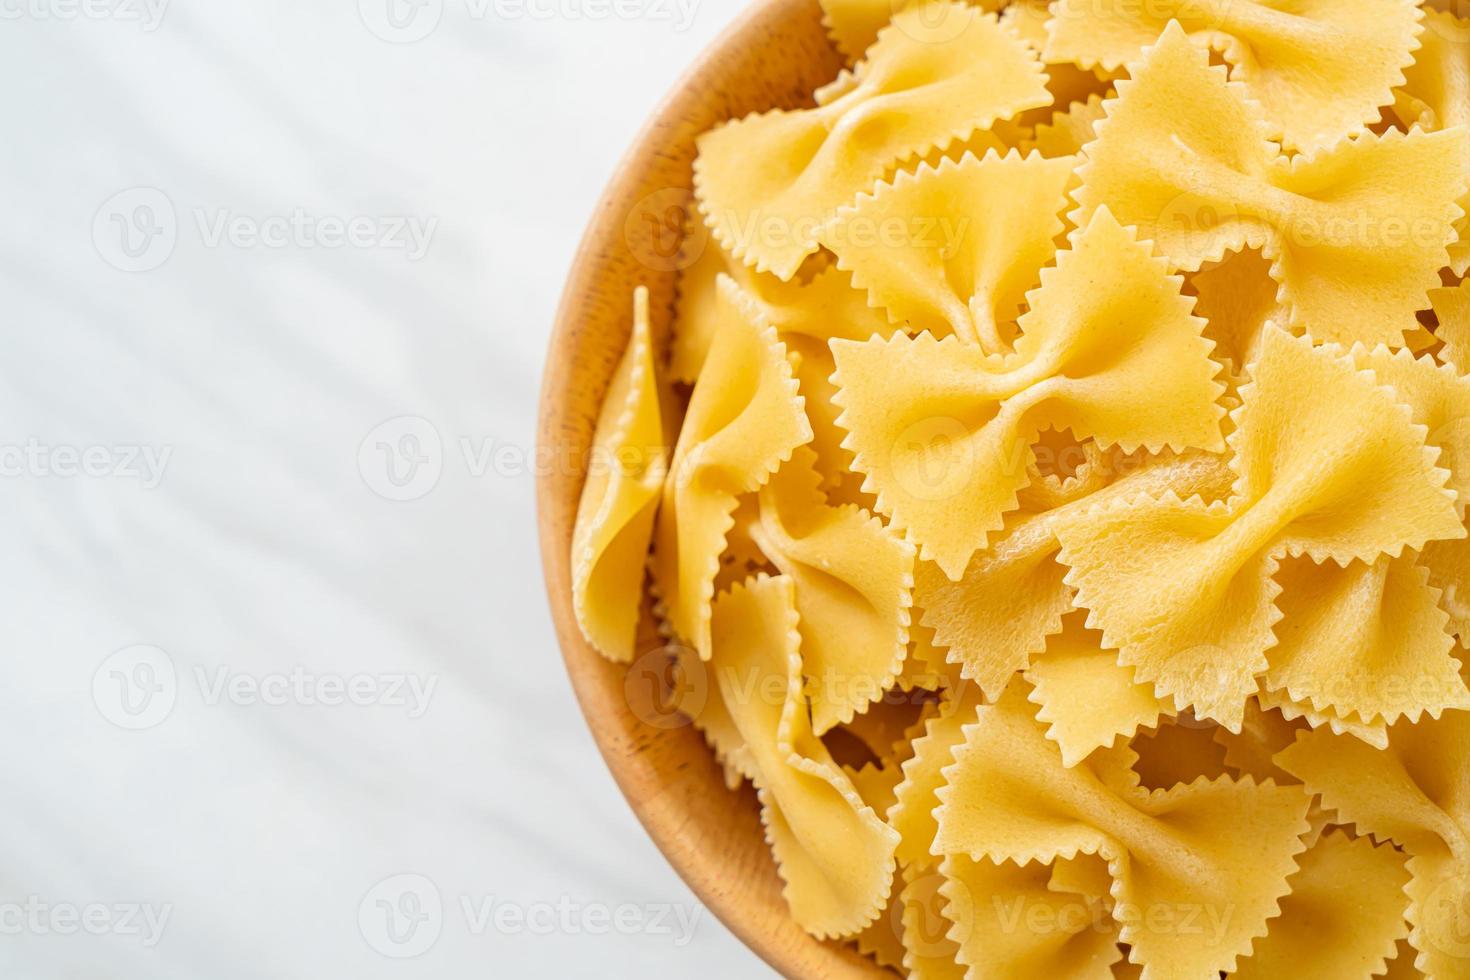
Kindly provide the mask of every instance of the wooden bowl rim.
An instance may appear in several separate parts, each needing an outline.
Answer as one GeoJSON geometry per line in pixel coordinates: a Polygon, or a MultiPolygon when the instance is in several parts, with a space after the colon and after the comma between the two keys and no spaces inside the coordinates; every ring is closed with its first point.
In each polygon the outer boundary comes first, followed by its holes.
{"type": "MultiPolygon", "coordinates": [[[[688,819],[671,809],[652,807],[642,800],[650,781],[648,763],[593,723],[594,711],[602,710],[600,684],[579,662],[588,652],[571,608],[569,548],[564,529],[548,516],[565,503],[566,480],[544,470],[537,477],[536,503],[543,572],[559,646],[582,713],[621,792],[660,851],[703,904],[765,962],[785,976],[814,975],[833,978],[894,977],[889,972],[851,949],[809,938],[792,924],[787,936],[772,936],[721,883],[718,863],[697,858],[685,848],[673,846],[688,819]],[[797,932],[800,945],[793,945],[791,931],[797,932]]],[[[639,185],[638,167],[653,154],[680,117],[691,112],[709,93],[709,80],[721,63],[732,61],[742,47],[761,43],[760,30],[810,7],[817,18],[816,0],[754,0],[696,59],[656,107],[618,163],[583,234],[569,272],[551,332],[538,409],[538,451],[556,447],[569,415],[562,401],[567,385],[558,364],[571,361],[579,320],[603,272],[599,245],[619,239],[631,189],[639,185]]],[[[575,480],[578,495],[585,472],[575,480]]]]}

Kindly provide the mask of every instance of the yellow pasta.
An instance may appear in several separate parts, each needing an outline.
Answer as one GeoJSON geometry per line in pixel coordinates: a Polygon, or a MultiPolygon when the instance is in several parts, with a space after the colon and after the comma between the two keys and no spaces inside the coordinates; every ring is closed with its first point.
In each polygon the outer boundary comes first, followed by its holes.
{"type": "Polygon", "coordinates": [[[991,153],[980,159],[968,154],[958,163],[947,158],[936,168],[925,166],[913,174],[900,173],[892,184],[880,184],[874,194],[861,196],[854,207],[843,209],[823,236],[843,269],[853,272],[853,286],[867,290],[874,305],[884,307],[893,321],[942,337],[953,333],[996,354],[1009,350],[1014,331],[1009,329],[1025,302],[1026,293],[1038,285],[1042,267],[1052,261],[1063,226],[1061,217],[1075,161],[1067,157],[1051,160],[1012,153],[1002,158],[991,153]]]}
{"type": "Polygon", "coordinates": [[[1033,688],[1031,699],[1038,707],[1037,720],[1047,725],[1047,735],[1059,745],[1064,765],[1072,767],[1099,748],[1111,748],[1119,735],[1129,739],[1141,727],[1154,727],[1169,710],[1148,685],[1138,684],[1134,669],[1118,663],[1117,652],[1104,649],[1097,634],[1084,629],[1080,612],[1068,616],[1060,633],[1052,637],[1045,651],[1030,667],[1025,676],[1033,688]],[[1086,711],[1076,710],[1079,705],[1088,706],[1086,711]]]}
{"type": "Polygon", "coordinates": [[[614,375],[598,421],[591,453],[592,466],[579,506],[573,537],[573,607],[586,640],[611,660],[631,662],[642,603],[644,570],[656,511],[668,464],[649,320],[648,292],[641,288],[636,292],[632,336],[614,375]]]}
{"type": "Polygon", "coordinates": [[[847,275],[831,266],[815,274],[809,281],[782,282],[773,276],[757,273],[729,259],[713,241],[698,261],[685,272],[680,281],[680,297],[670,355],[670,374],[675,380],[693,383],[698,376],[721,318],[719,280],[724,273],[740,284],[759,311],[776,330],[792,359],[794,372],[813,433],[812,444],[825,489],[845,491],[858,482],[850,473],[850,454],[840,446],[846,433],[835,425],[839,410],[831,401],[836,391],[829,380],[834,368],[828,342],[837,337],[862,341],[873,336],[889,337],[896,329],[881,311],[870,308],[863,293],[852,288],[847,275]]]}
{"type": "Polygon", "coordinates": [[[1361,833],[1393,840],[1408,853],[1407,917],[1412,929],[1408,939],[1416,952],[1417,968],[1430,977],[1458,977],[1470,972],[1470,820],[1470,799],[1464,789],[1464,776],[1470,765],[1470,713],[1450,712],[1440,719],[1393,725],[1387,749],[1380,750],[1352,739],[1336,738],[1322,729],[1304,733],[1276,757],[1279,765],[1296,776],[1330,808],[1361,833]]]}
{"type": "Polygon", "coordinates": [[[744,263],[789,281],[806,257],[817,250],[820,231],[836,210],[880,179],[891,164],[945,145],[1049,100],[1041,68],[1033,53],[998,24],[994,16],[952,0],[937,0],[900,11],[855,72],[856,86],[823,107],[792,112],[776,111],[730,123],[701,137],[694,184],[701,211],[716,240],[744,263]]]}
{"type": "Polygon", "coordinates": [[[1470,374],[1470,281],[1464,281],[1455,286],[1432,290],[1429,295],[1431,307],[1438,321],[1434,336],[1443,342],[1440,358],[1454,366],[1463,374],[1470,374]]]}
{"type": "Polygon", "coordinates": [[[1233,79],[1242,84],[1248,97],[1262,106],[1269,124],[1265,136],[1281,139],[1288,149],[1312,151],[1360,133],[1380,116],[1379,107],[1392,102],[1392,88],[1401,83],[1418,45],[1421,13],[1412,0],[1153,0],[1147,4],[1124,0],[1057,0],[1044,53],[1047,60],[1070,61],[1111,70],[1132,62],[1171,25],[1207,47],[1223,51],[1233,79]]]}
{"type": "MultiPolygon", "coordinates": [[[[1436,718],[1446,709],[1470,709],[1470,691],[1460,678],[1459,663],[1450,652],[1454,641],[1446,631],[1448,618],[1439,607],[1439,592],[1427,584],[1427,573],[1413,553],[1394,558],[1383,557],[1372,563],[1353,562],[1346,568],[1303,560],[1288,561],[1276,578],[1283,591],[1277,603],[1283,618],[1276,628],[1278,645],[1267,653],[1270,665],[1263,680],[1264,689],[1300,706],[1379,729],[1406,715],[1416,721],[1425,710],[1436,718]]],[[[1372,740],[1380,743],[1386,736],[1381,734],[1372,740]]]]}
{"type": "Polygon", "coordinates": [[[1351,839],[1338,830],[1325,835],[1299,859],[1300,868],[1290,881],[1292,892],[1281,901],[1281,916],[1270,923],[1267,936],[1256,941],[1252,953],[1232,975],[1243,980],[1272,980],[1284,976],[1313,980],[1366,980],[1387,970],[1387,961],[1394,957],[1398,940],[1407,937],[1408,926],[1403,917],[1407,901],[1403,889],[1409,878],[1402,855],[1389,845],[1376,846],[1367,838],[1351,839]]]}
{"type": "Polygon", "coordinates": [[[1030,146],[1045,157],[1051,158],[1077,155],[1095,137],[1097,124],[1105,117],[1103,97],[1093,93],[1082,101],[1072,102],[1067,108],[1053,113],[1047,121],[1037,125],[1030,146]]]}
{"type": "Polygon", "coordinates": [[[1439,538],[1464,537],[1446,472],[1433,465],[1438,454],[1425,445],[1426,433],[1370,372],[1362,372],[1340,349],[1317,347],[1272,328],[1267,333],[1231,437],[1238,480],[1232,501],[1212,504],[1171,494],[1058,522],[1062,562],[1072,568],[1068,578],[1108,646],[1122,650],[1120,660],[1178,704],[1239,732],[1246,698],[1255,691],[1278,618],[1275,575],[1279,556],[1306,554],[1318,562],[1374,561],[1439,538]]]}
{"type": "Polygon", "coordinates": [[[911,867],[904,870],[904,885],[900,896],[902,941],[905,951],[902,966],[911,980],[964,980],[966,973],[958,958],[957,944],[950,938],[952,921],[947,914],[949,902],[942,892],[945,878],[934,872],[911,867]]]}
{"type": "Polygon", "coordinates": [[[1470,134],[1463,129],[1362,136],[1310,155],[1287,158],[1266,138],[1270,131],[1255,105],[1173,24],[1119,87],[1119,97],[1104,104],[1108,115],[1085,150],[1077,221],[1106,205],[1123,223],[1133,225],[1179,268],[1189,270],[1246,246],[1262,247],[1273,260],[1272,275],[1282,286],[1292,325],[1304,326],[1318,340],[1403,346],[1404,335],[1447,262],[1446,246],[1455,239],[1456,202],[1470,187],[1470,134]]]}
{"type": "Polygon", "coordinates": [[[887,814],[888,823],[901,835],[896,857],[903,866],[929,867],[938,862],[931,849],[936,830],[933,813],[938,801],[934,795],[943,783],[942,770],[951,763],[953,750],[963,741],[963,727],[975,720],[980,700],[979,691],[971,684],[950,693],[941,707],[926,722],[921,734],[914,740],[914,755],[902,766],[902,778],[895,791],[895,802],[887,814]]]}
{"type": "Polygon", "coordinates": [[[868,806],[813,732],[802,702],[802,668],[794,583],[785,578],[759,578],[723,594],[713,610],[713,670],[720,699],[748,748],[762,805],[762,815],[795,920],[817,936],[852,935],[866,928],[881,911],[891,888],[897,835],[868,806]],[[767,696],[772,678],[785,687],[782,701],[767,696]]]}
{"type": "MultiPolygon", "coordinates": [[[[888,25],[893,15],[909,6],[917,6],[925,0],[821,0],[825,24],[835,44],[850,60],[858,61],[878,37],[881,30],[888,25]]],[[[971,0],[975,6],[988,11],[998,11],[1003,5],[1003,0],[971,0]]]]}
{"type": "Polygon", "coordinates": [[[656,528],[652,570],[670,624],[679,636],[693,644],[703,658],[709,657],[709,619],[716,575],[739,494],[757,490],[793,451],[813,437],[786,353],[775,332],[733,281],[727,278],[720,284],[719,322],[709,356],[712,369],[702,373],[692,395],[665,484],[656,528]]]}
{"type": "Polygon", "coordinates": [[[751,530],[757,543],[772,564],[795,583],[796,605],[801,621],[803,663],[815,732],[823,735],[836,724],[849,722],[894,685],[908,648],[914,560],[914,547],[891,533],[873,515],[853,506],[831,507],[820,490],[815,454],[801,447],[760,492],[760,522],[751,530]]]}
{"type": "MultiPolygon", "coordinates": [[[[1430,131],[1470,126],[1470,21],[1448,11],[1426,10],[1420,49],[1415,54],[1414,63],[1406,69],[1404,83],[1396,92],[1395,113],[1406,127],[1419,126],[1430,131]]],[[[1449,248],[1451,269],[1457,275],[1464,275],[1470,265],[1470,199],[1462,197],[1458,205],[1468,213],[1457,221],[1457,239],[1449,248]]]]}
{"type": "MultiPolygon", "coordinates": [[[[1105,887],[1080,892],[1060,887],[1053,880],[1053,866],[1039,862],[1024,864],[971,859],[959,853],[944,858],[942,869],[945,881],[940,890],[948,900],[947,911],[962,938],[955,955],[968,968],[971,976],[1008,980],[1054,977],[1082,980],[1112,978],[1112,966],[1123,956],[1118,944],[1118,927],[1110,915],[1110,897],[1105,887]]],[[[1107,876],[1106,865],[1096,856],[1079,854],[1076,858],[1061,860],[1057,866],[1087,862],[1099,865],[1105,883],[1107,876]]]]}
{"type": "Polygon", "coordinates": [[[1064,579],[1067,570],[1054,560],[1060,545],[1054,533],[1057,522],[1100,506],[1144,494],[1163,494],[1166,490],[1218,499],[1228,494],[1234,475],[1222,458],[1197,452],[1181,456],[1150,459],[1114,482],[1079,482],[1071,499],[1023,502],[997,540],[974,558],[959,582],[952,581],[935,564],[920,563],[916,576],[916,602],[925,610],[920,621],[934,630],[935,643],[947,651],[947,658],[992,699],[998,697],[1010,679],[1044,649],[1048,638],[1061,630],[1063,618],[1073,607],[1073,592],[1064,579]]]}
{"type": "Polygon", "coordinates": [[[931,335],[860,343],[834,341],[842,425],[849,430],[855,469],[867,476],[863,487],[877,494],[877,508],[955,581],[1017,502],[1017,492],[1026,485],[1030,441],[1047,425],[1065,427],[1108,448],[1220,447],[1217,369],[1175,278],[1103,209],[1042,276],[1042,286],[1032,294],[1013,356],[998,356],[950,338],[937,342],[931,335]]]}
{"type": "Polygon", "coordinates": [[[1470,977],[1470,280],[1470,18],[1444,0],[823,0],[826,31],[849,64],[802,103],[721,123],[699,138],[693,175],[697,210],[666,332],[640,289],[631,336],[597,420],[571,546],[571,607],[589,645],[627,664],[646,611],[669,639],[674,698],[706,741],[731,790],[751,782],[792,920],[909,980],[1470,977]]]}
{"type": "Polygon", "coordinates": [[[1097,855],[1107,862],[1120,940],[1132,945],[1134,958],[1165,977],[1207,976],[1229,968],[1265,930],[1296,866],[1309,798],[1300,789],[1222,778],[1150,793],[1110,770],[1113,761],[1064,767],[1057,745],[1045,736],[1022,689],[1016,685],[994,705],[983,706],[945,773],[948,783],[938,791],[936,852],[982,860],[1027,864],[1083,854],[1097,855]],[[1171,914],[1178,929],[1157,929],[1158,917],[1171,914]],[[1186,930],[1181,920],[1188,913],[1195,928],[1186,930]]]}

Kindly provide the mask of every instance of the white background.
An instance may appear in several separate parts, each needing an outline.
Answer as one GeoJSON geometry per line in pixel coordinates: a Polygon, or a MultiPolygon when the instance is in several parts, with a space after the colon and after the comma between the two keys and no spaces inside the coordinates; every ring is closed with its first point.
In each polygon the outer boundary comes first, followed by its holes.
{"type": "Polygon", "coordinates": [[[530,450],[543,356],[557,296],[588,213],[638,126],[686,66],[738,11],[737,0],[621,0],[601,15],[566,0],[261,0],[0,0],[3,256],[0,272],[0,527],[5,674],[0,693],[0,974],[7,978],[301,978],[764,976],[770,972],[701,909],[646,838],[606,772],[570,694],[549,624],[535,540],[530,450]],[[422,255],[404,247],[392,218],[411,218],[428,240],[422,255]],[[340,223],[360,217],[357,244],[339,245],[340,223]],[[160,938],[137,910],[168,916],[160,938]],[[357,703],[322,704],[355,683],[357,703]],[[686,945],[677,916],[700,915],[686,945]],[[91,935],[70,916],[90,910],[91,935]]]}

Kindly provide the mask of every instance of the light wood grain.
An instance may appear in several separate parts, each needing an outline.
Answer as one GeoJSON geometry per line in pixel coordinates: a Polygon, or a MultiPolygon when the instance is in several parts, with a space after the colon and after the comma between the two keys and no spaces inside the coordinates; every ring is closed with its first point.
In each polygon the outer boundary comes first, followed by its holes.
{"type": "MultiPolygon", "coordinates": [[[[817,0],[759,0],[692,69],[635,142],[594,215],[571,271],[551,340],[542,391],[539,442],[557,464],[546,469],[538,484],[539,529],[546,583],[565,663],[588,723],[617,782],[654,841],[703,902],[767,962],[789,978],[889,978],[893,976],[844,946],[816,941],[795,926],[788,915],[750,788],[731,794],[700,734],[688,725],[670,728],[645,722],[630,707],[626,684],[640,691],[647,678],[607,662],[584,642],[574,620],[570,595],[569,549],[585,461],[602,396],[631,330],[631,291],[640,283],[651,289],[656,339],[666,338],[677,276],[669,234],[654,235],[658,222],[688,202],[695,137],[720,121],[768,108],[810,105],[812,90],[836,76],[843,63],[825,36],[817,0]]],[[[656,650],[660,642],[646,622],[639,650],[656,650]]]]}

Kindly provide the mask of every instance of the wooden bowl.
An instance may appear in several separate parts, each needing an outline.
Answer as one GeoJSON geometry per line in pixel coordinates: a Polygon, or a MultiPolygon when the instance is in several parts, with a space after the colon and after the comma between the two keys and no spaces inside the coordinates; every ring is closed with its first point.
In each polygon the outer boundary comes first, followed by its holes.
{"type": "Polygon", "coordinates": [[[588,451],[603,394],[631,332],[632,292],[639,283],[650,288],[656,340],[667,338],[678,268],[702,247],[719,247],[699,231],[681,244],[682,219],[692,206],[692,164],[697,136],[725,119],[768,108],[810,105],[813,91],[836,76],[844,63],[825,35],[817,0],[759,0],[692,68],[639,136],[597,207],[571,271],[553,331],[542,392],[539,432],[542,458],[553,460],[538,480],[539,531],[547,591],[566,665],[590,728],[615,779],[653,840],[705,905],[776,970],[789,977],[872,978],[894,976],[849,948],[812,939],[791,921],[750,788],[732,794],[701,735],[681,717],[649,710],[645,683],[663,678],[660,640],[646,621],[639,649],[652,652],[629,668],[605,661],[582,638],[572,611],[569,551],[588,451]]]}

